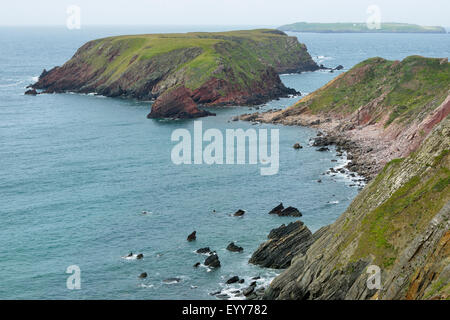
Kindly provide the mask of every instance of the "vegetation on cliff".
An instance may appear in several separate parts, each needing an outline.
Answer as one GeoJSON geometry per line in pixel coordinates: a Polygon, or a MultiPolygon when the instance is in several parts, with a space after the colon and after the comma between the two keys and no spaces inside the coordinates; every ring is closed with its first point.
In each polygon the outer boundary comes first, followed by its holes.
{"type": "Polygon", "coordinates": [[[381,23],[380,29],[370,29],[367,27],[367,23],[315,23],[300,22],[281,26],[277,29],[284,31],[303,32],[326,33],[446,33],[445,28],[438,26],[422,26],[414,24],[400,23],[381,23]]]}
{"type": "Polygon", "coordinates": [[[305,106],[314,113],[336,113],[346,115],[350,114],[365,106],[370,106],[370,110],[365,119],[359,118],[360,122],[375,121],[385,121],[384,125],[388,126],[395,121],[409,121],[425,115],[439,106],[448,97],[450,86],[450,65],[446,59],[437,59],[418,56],[410,56],[401,61],[392,61],[379,58],[372,58],[358,64],[347,72],[342,74],[326,85],[298,102],[293,108],[305,106]],[[390,116],[385,119],[386,113],[390,116]]]}
{"type": "MultiPolygon", "coordinates": [[[[279,30],[262,29],[256,30],[215,33],[155,34],[112,37],[91,41],[82,46],[71,59],[62,66],[43,72],[39,80],[33,87],[48,92],[62,92],[71,91],[85,93],[93,92],[110,97],[122,96],[145,100],[158,99],[164,92],[182,87],[187,94],[180,98],[189,104],[211,105],[242,105],[262,103],[274,98],[294,93],[295,91],[284,86],[277,73],[309,71],[319,69],[307,52],[305,45],[299,43],[295,37],[289,37],[279,30]]],[[[165,102],[160,100],[158,116],[165,116],[165,102]]],[[[166,116],[176,116],[186,110],[179,110],[166,116]]],[[[203,114],[195,110],[195,114],[203,114]]]]}

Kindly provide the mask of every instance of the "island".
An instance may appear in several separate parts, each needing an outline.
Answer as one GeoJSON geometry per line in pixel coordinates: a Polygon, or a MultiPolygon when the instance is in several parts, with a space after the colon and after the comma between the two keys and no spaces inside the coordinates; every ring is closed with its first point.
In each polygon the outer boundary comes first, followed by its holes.
{"type": "Polygon", "coordinates": [[[369,29],[366,23],[318,23],[298,22],[296,23],[284,25],[277,29],[284,31],[299,32],[324,33],[447,33],[446,28],[439,26],[422,26],[414,24],[400,23],[381,23],[379,29],[369,29]]]}
{"type": "Polygon", "coordinates": [[[74,56],[61,67],[56,67],[48,71],[44,70],[39,79],[31,88],[46,93],[93,93],[109,97],[122,97],[154,101],[149,118],[191,118],[207,116],[212,114],[198,107],[205,106],[240,106],[261,104],[273,99],[298,94],[296,90],[285,87],[278,76],[282,73],[297,73],[316,70],[320,68],[311,58],[305,45],[298,42],[297,38],[288,36],[283,31],[268,29],[258,29],[215,33],[203,32],[172,34],[154,34],[119,36],[90,41],[77,50],[74,56]]]}
{"type": "MultiPolygon", "coordinates": [[[[287,109],[240,116],[241,120],[313,127],[320,131],[310,145],[319,152],[334,144],[340,153],[347,152],[348,170],[364,175],[369,182],[340,217],[333,224],[324,227],[312,234],[300,223],[273,229],[268,238],[253,255],[249,262],[272,268],[286,268],[265,291],[263,299],[353,300],[358,299],[419,299],[448,300],[450,295],[450,65],[447,58],[429,58],[411,55],[399,62],[376,57],[362,62],[287,109]],[[368,274],[373,275],[370,282],[368,274]]],[[[334,172],[326,172],[332,177],[334,172]]]]}

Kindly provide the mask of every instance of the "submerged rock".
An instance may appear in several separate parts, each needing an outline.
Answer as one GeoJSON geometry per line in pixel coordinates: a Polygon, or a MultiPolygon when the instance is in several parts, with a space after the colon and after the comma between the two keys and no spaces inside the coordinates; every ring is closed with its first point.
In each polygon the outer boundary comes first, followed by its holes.
{"type": "Polygon", "coordinates": [[[140,274],[139,277],[140,278],[142,279],[147,278],[148,274],[145,272],[144,272],[140,274]]]}
{"type": "Polygon", "coordinates": [[[234,216],[239,217],[239,216],[243,216],[246,212],[246,211],[239,209],[238,211],[234,213],[234,216]]]}
{"type": "Polygon", "coordinates": [[[283,225],[280,227],[272,230],[268,236],[269,240],[261,245],[253,254],[249,261],[249,263],[275,269],[282,269],[290,266],[292,258],[296,255],[305,252],[309,248],[313,241],[313,236],[310,230],[301,221],[297,221],[288,225],[289,226],[283,225]]]}
{"type": "Polygon", "coordinates": [[[198,249],[196,252],[196,253],[201,254],[207,254],[211,252],[211,251],[209,247],[205,247],[205,248],[198,249]]]}

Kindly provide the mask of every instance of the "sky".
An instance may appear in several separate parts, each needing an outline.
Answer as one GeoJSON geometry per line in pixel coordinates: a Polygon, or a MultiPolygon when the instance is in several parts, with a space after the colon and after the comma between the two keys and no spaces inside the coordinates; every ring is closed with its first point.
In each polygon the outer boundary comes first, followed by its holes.
{"type": "Polygon", "coordinates": [[[368,6],[375,5],[379,8],[382,22],[404,22],[425,25],[433,25],[450,26],[450,0],[339,0],[275,0],[159,0],[38,0],[14,0],[12,1],[2,1],[0,15],[0,25],[58,25],[65,26],[68,17],[67,8],[72,5],[76,5],[81,9],[80,16],[82,25],[243,25],[276,26],[300,21],[315,22],[366,22],[370,15],[367,11],[368,6]]]}

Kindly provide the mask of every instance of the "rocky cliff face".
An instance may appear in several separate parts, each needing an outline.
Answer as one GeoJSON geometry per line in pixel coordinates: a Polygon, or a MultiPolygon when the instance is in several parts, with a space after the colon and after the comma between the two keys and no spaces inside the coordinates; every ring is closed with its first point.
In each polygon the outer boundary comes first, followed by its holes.
{"type": "Polygon", "coordinates": [[[303,125],[315,127],[327,134],[321,138],[320,145],[337,144],[352,153],[351,171],[356,171],[370,179],[374,178],[386,164],[393,159],[406,157],[417,148],[432,129],[450,114],[450,65],[447,59],[426,58],[418,56],[412,56],[400,61],[390,61],[380,58],[369,59],[357,65],[347,72],[342,74],[323,87],[302,99],[293,106],[281,111],[241,116],[242,120],[277,123],[288,125],[303,125]]]}
{"type": "Polygon", "coordinates": [[[293,89],[285,88],[277,74],[287,72],[317,71],[318,67],[311,58],[304,45],[299,43],[295,37],[289,37],[281,31],[265,29],[260,30],[214,33],[160,34],[113,37],[91,41],[82,46],[69,61],[62,66],[43,72],[38,81],[32,87],[46,93],[63,92],[96,93],[110,97],[127,97],[145,100],[156,100],[155,109],[148,117],[196,117],[209,115],[199,110],[197,106],[238,105],[250,105],[263,103],[272,99],[296,93],[293,89]],[[176,93],[175,97],[170,95],[170,92],[176,93]]]}
{"type": "Polygon", "coordinates": [[[265,299],[448,299],[450,295],[450,152],[450,119],[447,115],[424,139],[419,148],[404,159],[390,161],[379,174],[357,197],[342,216],[318,237],[305,253],[299,253],[292,259],[291,266],[273,281],[265,294],[265,299]],[[366,284],[368,279],[367,268],[370,264],[381,267],[381,289],[369,289],[366,284]]]}

